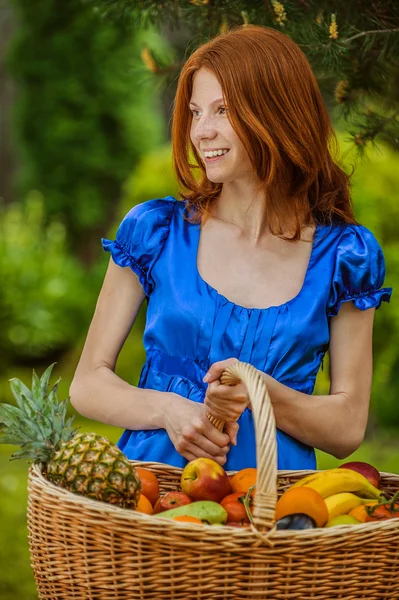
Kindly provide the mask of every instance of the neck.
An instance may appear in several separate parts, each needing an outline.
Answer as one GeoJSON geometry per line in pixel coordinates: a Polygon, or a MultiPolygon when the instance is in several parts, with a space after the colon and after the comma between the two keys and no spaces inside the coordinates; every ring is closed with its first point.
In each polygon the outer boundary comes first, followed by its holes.
{"type": "Polygon", "coordinates": [[[265,198],[264,192],[252,189],[248,186],[242,189],[238,189],[228,184],[224,184],[221,193],[212,208],[212,214],[216,218],[231,224],[238,228],[242,237],[257,241],[266,236],[270,232],[266,221],[265,198]]]}

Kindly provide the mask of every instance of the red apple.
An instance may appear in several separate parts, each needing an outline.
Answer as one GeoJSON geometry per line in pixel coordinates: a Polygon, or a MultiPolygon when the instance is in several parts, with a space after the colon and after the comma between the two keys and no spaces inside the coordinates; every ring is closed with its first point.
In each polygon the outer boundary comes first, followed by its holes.
{"type": "Polygon", "coordinates": [[[197,458],[187,464],[182,473],[181,480],[181,489],[186,494],[194,501],[203,500],[208,500],[216,502],[220,502],[225,496],[231,493],[231,486],[229,477],[222,467],[217,462],[207,458],[197,458]]]}
{"type": "Polygon", "coordinates": [[[186,505],[192,503],[192,499],[185,494],[185,493],[177,491],[170,491],[163,496],[159,498],[155,504],[154,509],[155,514],[171,509],[186,505]]]}
{"type": "Polygon", "coordinates": [[[380,485],[381,477],[379,472],[376,468],[369,464],[364,462],[356,461],[348,462],[344,464],[340,465],[340,468],[344,468],[353,470],[359,473],[365,477],[373,486],[379,489],[380,485]]]}

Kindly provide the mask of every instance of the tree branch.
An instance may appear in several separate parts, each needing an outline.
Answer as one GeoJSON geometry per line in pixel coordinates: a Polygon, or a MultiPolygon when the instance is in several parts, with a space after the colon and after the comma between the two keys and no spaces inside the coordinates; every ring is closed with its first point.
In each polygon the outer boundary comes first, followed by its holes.
{"type": "Polygon", "coordinates": [[[348,43],[360,37],[362,37],[370,34],[391,33],[395,32],[399,32],[399,28],[394,28],[396,29],[391,29],[373,30],[362,32],[359,33],[349,38],[341,40],[342,43],[348,43]]]}

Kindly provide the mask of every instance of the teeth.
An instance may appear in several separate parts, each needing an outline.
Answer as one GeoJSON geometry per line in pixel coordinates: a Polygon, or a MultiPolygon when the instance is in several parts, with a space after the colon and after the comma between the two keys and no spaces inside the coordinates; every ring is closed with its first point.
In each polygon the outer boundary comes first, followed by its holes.
{"type": "Polygon", "coordinates": [[[220,156],[225,154],[229,151],[226,149],[223,150],[221,149],[218,150],[209,152],[207,151],[204,152],[204,156],[209,158],[211,157],[220,156]]]}

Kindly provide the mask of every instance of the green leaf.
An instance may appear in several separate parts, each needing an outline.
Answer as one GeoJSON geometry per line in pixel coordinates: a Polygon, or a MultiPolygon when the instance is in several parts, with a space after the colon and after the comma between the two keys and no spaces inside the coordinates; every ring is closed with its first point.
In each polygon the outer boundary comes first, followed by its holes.
{"type": "Polygon", "coordinates": [[[36,410],[35,404],[34,404],[31,391],[22,381],[16,378],[13,378],[9,380],[11,390],[15,399],[22,410],[28,415],[26,416],[32,417],[36,410]]]}
{"type": "Polygon", "coordinates": [[[43,439],[44,439],[48,438],[51,434],[53,430],[53,423],[51,419],[46,416],[42,413],[39,413],[36,420],[41,429],[43,433],[43,439]]]}
{"type": "Polygon", "coordinates": [[[47,403],[52,406],[57,405],[59,404],[58,395],[58,384],[60,380],[58,380],[54,386],[52,388],[48,394],[47,399],[47,403]]]}
{"type": "Polygon", "coordinates": [[[12,433],[8,431],[7,433],[3,434],[0,431],[0,443],[4,444],[8,444],[20,446],[25,442],[18,433],[12,433]]]}
{"type": "Polygon", "coordinates": [[[21,409],[12,405],[4,404],[0,404],[0,423],[2,423],[8,427],[14,426],[19,418],[21,413],[21,409]]]}
{"type": "Polygon", "coordinates": [[[53,451],[53,447],[51,443],[43,444],[44,443],[39,441],[35,441],[24,444],[21,449],[11,455],[11,460],[23,458],[29,458],[36,462],[47,462],[51,456],[53,451]]]}
{"type": "MultiPolygon", "coordinates": [[[[54,362],[45,370],[40,379],[39,385],[43,396],[47,395],[48,386],[52,371],[56,363],[54,362]]],[[[60,377],[57,381],[57,385],[61,379],[60,377]]]]}
{"type": "Polygon", "coordinates": [[[18,420],[14,428],[15,431],[19,431],[25,440],[29,440],[34,441],[42,439],[40,429],[37,424],[35,418],[34,420],[18,419],[18,420]]]}
{"type": "Polygon", "coordinates": [[[43,406],[44,402],[44,395],[41,393],[40,382],[35,370],[33,370],[32,377],[32,396],[37,409],[39,409],[43,406]]]}

